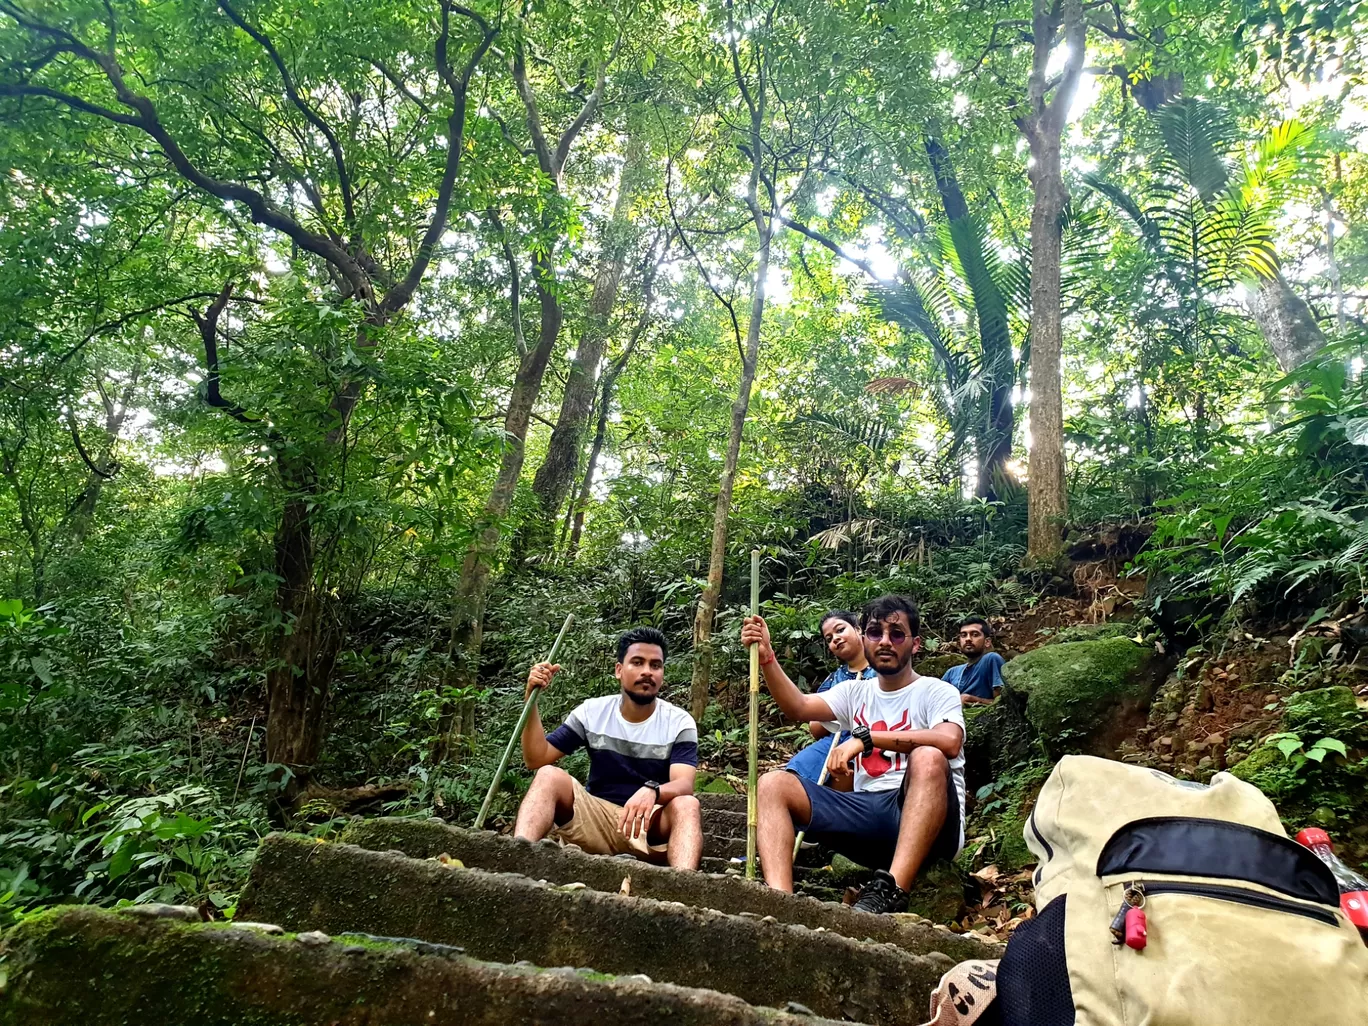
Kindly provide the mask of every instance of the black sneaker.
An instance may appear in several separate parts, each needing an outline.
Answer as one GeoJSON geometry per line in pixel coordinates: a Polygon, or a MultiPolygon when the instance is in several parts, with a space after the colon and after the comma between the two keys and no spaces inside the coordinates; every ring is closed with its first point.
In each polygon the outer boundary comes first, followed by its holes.
{"type": "Polygon", "coordinates": [[[859,897],[852,906],[855,909],[878,914],[894,913],[907,911],[909,894],[900,888],[887,870],[876,870],[874,877],[862,890],[859,897]]]}

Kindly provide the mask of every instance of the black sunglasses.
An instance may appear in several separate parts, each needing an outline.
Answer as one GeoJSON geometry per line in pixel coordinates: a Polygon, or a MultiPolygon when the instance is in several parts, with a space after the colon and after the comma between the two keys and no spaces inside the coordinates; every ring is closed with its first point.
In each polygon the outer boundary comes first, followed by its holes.
{"type": "MultiPolygon", "coordinates": [[[[895,625],[888,628],[886,633],[888,641],[894,645],[900,645],[908,639],[909,634],[900,627],[895,625]]],[[[877,643],[885,638],[885,631],[883,627],[877,624],[872,624],[865,628],[865,637],[877,643]]]]}

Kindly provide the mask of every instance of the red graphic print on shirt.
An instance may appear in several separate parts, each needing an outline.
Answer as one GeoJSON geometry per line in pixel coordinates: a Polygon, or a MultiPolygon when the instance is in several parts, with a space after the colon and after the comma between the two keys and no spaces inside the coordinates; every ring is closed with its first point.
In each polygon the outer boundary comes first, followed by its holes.
{"type": "MultiPolygon", "coordinates": [[[[861,757],[859,765],[870,778],[876,778],[891,770],[903,769],[905,761],[904,753],[886,752],[876,747],[870,755],[861,757]]],[[[904,730],[908,726],[909,714],[906,710],[898,722],[890,726],[883,719],[868,724],[863,706],[855,718],[857,723],[867,725],[872,732],[904,730]]]]}

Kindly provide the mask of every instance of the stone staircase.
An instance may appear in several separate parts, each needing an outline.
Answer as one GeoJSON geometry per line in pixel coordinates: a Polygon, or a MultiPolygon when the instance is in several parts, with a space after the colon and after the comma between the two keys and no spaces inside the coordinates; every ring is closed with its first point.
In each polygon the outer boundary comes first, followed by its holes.
{"type": "MultiPolygon", "coordinates": [[[[688,873],[455,827],[436,820],[390,819],[354,820],[338,843],[277,834],[262,842],[233,924],[203,924],[193,908],[151,906],[114,913],[80,907],[47,914],[12,931],[0,969],[0,1026],[61,1023],[310,1024],[490,1023],[625,1024],[641,1023],[794,1025],[827,1019],[912,1024],[925,1018],[930,991],[946,968],[963,959],[997,957],[996,947],[909,916],[874,916],[808,895],[786,895],[742,878],[732,859],[745,850],[744,797],[703,795],[708,861],[725,873],[688,873]]],[[[821,878],[821,853],[807,849],[805,879],[821,878]]]]}

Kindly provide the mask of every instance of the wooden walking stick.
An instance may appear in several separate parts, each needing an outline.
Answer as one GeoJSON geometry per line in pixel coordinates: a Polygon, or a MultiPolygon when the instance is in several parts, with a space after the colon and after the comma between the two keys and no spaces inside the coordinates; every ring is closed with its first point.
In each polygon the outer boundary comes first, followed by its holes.
{"type": "MultiPolygon", "coordinates": [[[[530,714],[538,699],[541,688],[533,688],[525,703],[520,716],[501,758],[485,798],[474,823],[474,830],[482,828],[493,799],[498,789],[515,745],[520,738],[530,714]]],[[[545,662],[553,662],[574,618],[572,613],[568,614],[545,662]]]]}
{"type": "MultiPolygon", "coordinates": [[[[757,802],[758,722],[759,679],[759,648],[758,642],[750,646],[749,670],[750,674],[749,706],[748,775],[746,879],[754,879],[756,874],[757,829],[758,823],[757,802]]],[[[751,616],[758,616],[760,550],[756,549],[751,552],[751,616]]]]}
{"type": "MultiPolygon", "coordinates": [[[[795,863],[806,832],[806,830],[802,830],[797,833],[793,850],[793,859],[795,863]]],[[[828,777],[828,763],[824,761],[816,786],[820,787],[824,785],[828,777]]],[[[830,751],[838,742],[840,735],[839,731],[832,735],[828,748],[828,760],[830,756],[830,751]]]]}

